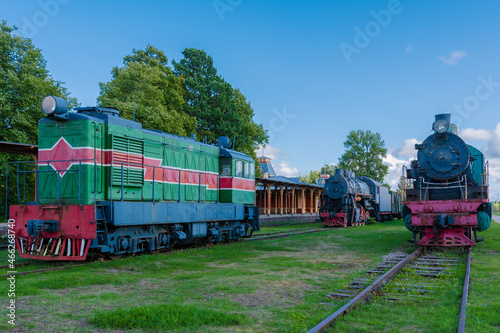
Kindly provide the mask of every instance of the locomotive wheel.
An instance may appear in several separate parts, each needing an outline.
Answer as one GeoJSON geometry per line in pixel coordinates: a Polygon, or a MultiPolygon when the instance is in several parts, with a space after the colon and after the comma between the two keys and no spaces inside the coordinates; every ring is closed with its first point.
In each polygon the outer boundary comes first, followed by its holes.
{"type": "Polygon", "coordinates": [[[117,255],[113,254],[107,254],[106,257],[110,260],[117,260],[122,258],[124,256],[121,254],[117,255]]]}

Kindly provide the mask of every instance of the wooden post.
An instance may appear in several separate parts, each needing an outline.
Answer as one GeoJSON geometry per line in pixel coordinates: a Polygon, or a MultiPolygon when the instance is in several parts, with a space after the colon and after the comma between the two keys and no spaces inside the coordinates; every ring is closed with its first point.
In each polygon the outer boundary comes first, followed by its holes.
{"type": "Polygon", "coordinates": [[[306,210],[305,203],[305,188],[302,188],[301,191],[302,192],[301,195],[301,202],[302,214],[304,214],[306,210]]]}
{"type": "Polygon", "coordinates": [[[295,214],[296,212],[296,204],[295,191],[295,187],[292,187],[291,198],[292,196],[292,204],[291,206],[292,210],[292,214],[295,214]]]}
{"type": "Polygon", "coordinates": [[[284,185],[280,186],[280,215],[283,215],[283,194],[284,188],[283,190],[283,186],[284,185]]]}
{"type": "Polygon", "coordinates": [[[268,184],[267,191],[266,190],[267,195],[266,196],[267,206],[267,210],[266,214],[269,215],[271,214],[271,184],[268,184]]]}
{"type": "Polygon", "coordinates": [[[310,204],[311,205],[310,208],[310,213],[313,213],[313,208],[314,210],[313,203],[314,190],[311,189],[310,204]]]}

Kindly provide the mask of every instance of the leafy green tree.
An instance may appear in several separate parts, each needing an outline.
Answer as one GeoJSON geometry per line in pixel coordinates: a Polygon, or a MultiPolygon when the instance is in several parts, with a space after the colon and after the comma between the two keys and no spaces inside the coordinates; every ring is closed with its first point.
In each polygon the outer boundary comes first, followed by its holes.
{"type": "Polygon", "coordinates": [[[381,183],[388,172],[388,166],[383,164],[383,159],[387,153],[384,142],[379,133],[373,133],[369,130],[365,131],[361,130],[352,130],[347,137],[347,140],[344,142],[345,152],[340,158],[338,168],[354,171],[357,176],[365,175],[381,183]]]}
{"type": "Polygon", "coordinates": [[[320,177],[320,171],[316,170],[311,170],[309,173],[309,174],[301,176],[300,178],[301,182],[314,184],[320,177]]]}
{"type": "Polygon", "coordinates": [[[238,115],[237,106],[233,99],[234,95],[233,88],[222,77],[217,74],[217,71],[213,64],[213,59],[207,55],[205,51],[192,48],[188,48],[183,51],[184,58],[178,62],[172,61],[176,75],[185,78],[186,98],[185,112],[189,115],[197,118],[197,132],[199,136],[206,137],[209,141],[215,142],[219,136],[227,135],[232,139],[242,130],[243,122],[238,115]]]}
{"type": "Polygon", "coordinates": [[[135,120],[142,124],[144,128],[155,129],[170,133],[187,136],[195,131],[196,119],[184,113],[184,89],[183,78],[175,76],[168,65],[167,59],[164,53],[149,44],[145,50],[133,50],[132,54],[124,57],[124,66],[120,68],[115,66],[112,70],[112,80],[106,83],[100,83],[100,93],[98,100],[102,106],[110,106],[118,108],[123,118],[132,119],[135,107],[135,120]]]}
{"type": "Polygon", "coordinates": [[[40,107],[42,99],[47,95],[52,95],[65,98],[70,107],[77,106],[76,98],[71,98],[69,92],[62,85],[63,83],[53,79],[46,68],[46,62],[39,49],[34,46],[30,39],[22,37],[13,33],[17,28],[8,26],[5,20],[1,22],[0,29],[0,141],[6,141],[36,144],[38,140],[38,121],[45,116],[40,107]]]}
{"type": "MultiPolygon", "coordinates": [[[[197,118],[197,133],[199,137],[207,137],[207,141],[214,142],[221,136],[225,135],[234,140],[234,148],[253,157],[257,162],[255,150],[259,144],[268,143],[268,135],[261,124],[257,124],[253,121],[254,111],[244,95],[239,90],[235,89],[218,74],[212,59],[205,51],[192,48],[188,48],[183,51],[184,58],[177,62],[172,60],[175,74],[183,78],[186,90],[186,102],[184,110],[189,115],[197,118]]],[[[260,173],[257,167],[256,172],[260,173]]]]}
{"type": "Polygon", "coordinates": [[[320,173],[323,174],[325,173],[331,175],[329,176],[333,176],[335,173],[337,166],[333,164],[326,164],[321,168],[320,173]]]}
{"type": "Polygon", "coordinates": [[[257,162],[257,156],[255,152],[256,148],[261,144],[268,143],[268,136],[266,131],[261,124],[257,124],[253,121],[254,111],[249,102],[246,101],[246,97],[241,93],[239,89],[234,89],[234,102],[236,105],[236,110],[241,123],[241,131],[233,136],[235,140],[235,147],[236,149],[253,157],[257,162]]]}
{"type": "MultiPolygon", "coordinates": [[[[19,36],[14,33],[17,28],[8,26],[5,20],[0,25],[0,141],[4,141],[35,144],[38,142],[38,121],[45,116],[40,107],[42,99],[47,95],[52,95],[65,98],[71,108],[76,106],[77,102],[62,85],[63,83],[53,79],[46,68],[46,62],[40,50],[33,45],[30,39],[19,36]]],[[[0,218],[5,217],[5,194],[6,166],[8,162],[29,160],[28,157],[18,155],[1,153],[0,158],[0,218]]],[[[13,166],[9,170],[9,204],[17,203],[16,186],[11,186],[16,180],[13,166]]],[[[34,197],[34,177],[27,177],[27,198],[31,201],[34,197]]]]}

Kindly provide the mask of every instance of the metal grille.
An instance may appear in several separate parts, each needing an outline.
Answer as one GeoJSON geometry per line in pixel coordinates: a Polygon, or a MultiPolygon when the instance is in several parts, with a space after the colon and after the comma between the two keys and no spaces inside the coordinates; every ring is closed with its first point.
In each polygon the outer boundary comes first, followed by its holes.
{"type": "Polygon", "coordinates": [[[113,185],[121,185],[121,184],[129,186],[143,186],[144,178],[142,166],[144,165],[144,158],[143,154],[144,148],[144,143],[139,140],[113,135],[112,138],[112,163],[113,167],[112,178],[113,185]]]}

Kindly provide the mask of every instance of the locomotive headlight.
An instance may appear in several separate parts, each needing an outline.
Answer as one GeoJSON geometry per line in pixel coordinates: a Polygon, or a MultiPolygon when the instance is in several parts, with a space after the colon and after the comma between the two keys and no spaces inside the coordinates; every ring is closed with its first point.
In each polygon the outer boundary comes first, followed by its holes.
{"type": "Polygon", "coordinates": [[[444,119],[441,119],[434,122],[433,127],[434,131],[441,134],[447,132],[449,128],[449,123],[448,121],[444,119]]]}
{"type": "Polygon", "coordinates": [[[57,114],[62,114],[67,112],[68,110],[68,106],[66,101],[62,98],[50,95],[43,98],[41,107],[43,112],[48,115],[57,114]]]}

